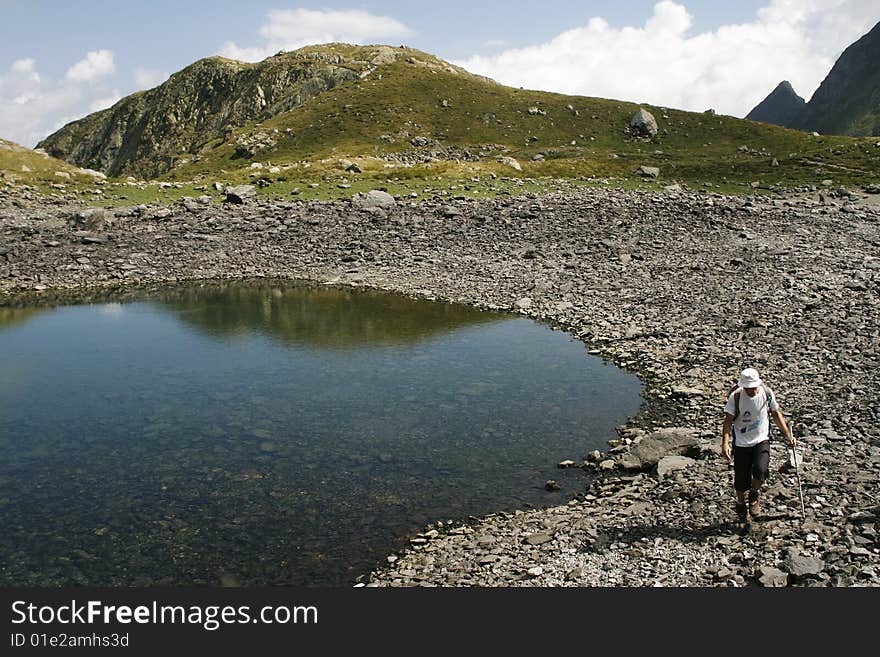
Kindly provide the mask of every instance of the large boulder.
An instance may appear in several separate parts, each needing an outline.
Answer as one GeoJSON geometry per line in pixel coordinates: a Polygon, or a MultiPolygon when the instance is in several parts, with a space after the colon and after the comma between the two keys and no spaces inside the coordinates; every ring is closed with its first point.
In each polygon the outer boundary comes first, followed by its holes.
{"type": "Polygon", "coordinates": [[[369,192],[355,195],[352,199],[353,205],[359,209],[371,211],[385,211],[390,210],[396,207],[396,202],[393,196],[386,192],[379,190],[373,190],[369,192]]]}
{"type": "Polygon", "coordinates": [[[690,454],[698,455],[700,450],[700,441],[698,432],[694,430],[685,428],[664,428],[642,438],[640,442],[632,447],[621,459],[619,463],[621,468],[635,470],[648,470],[657,465],[666,456],[686,456],[690,454]]]}
{"type": "Polygon", "coordinates": [[[639,137],[652,138],[657,135],[659,128],[655,118],[651,113],[644,109],[639,109],[633,116],[629,124],[629,132],[634,136],[639,137]]]}

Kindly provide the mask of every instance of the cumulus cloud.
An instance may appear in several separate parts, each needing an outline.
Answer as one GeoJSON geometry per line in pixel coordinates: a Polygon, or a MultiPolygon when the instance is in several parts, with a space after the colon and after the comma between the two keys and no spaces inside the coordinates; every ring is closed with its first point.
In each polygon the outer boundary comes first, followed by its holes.
{"type": "Polygon", "coordinates": [[[770,0],[750,22],[720,26],[717,30],[693,33],[693,17],[683,2],[664,0],[654,6],[653,14],[640,26],[613,27],[601,17],[591,18],[586,25],[565,31],[547,42],[455,62],[472,72],[485,75],[509,85],[566,93],[619,99],[699,111],[710,108],[743,117],[783,79],[789,79],[800,94],[809,99],[844,48],[868,31],[880,18],[875,0],[770,0]]]}
{"type": "Polygon", "coordinates": [[[11,67],[13,73],[30,75],[31,77],[36,76],[37,81],[39,79],[38,75],[35,71],[35,60],[32,58],[25,58],[14,61],[11,67]]]}
{"type": "Polygon", "coordinates": [[[42,139],[67,123],[99,109],[103,109],[115,103],[120,97],[119,90],[106,88],[101,82],[88,77],[81,79],[67,75],[62,79],[56,80],[40,76],[35,59],[30,58],[16,59],[6,70],[0,69],[0,137],[14,141],[28,147],[33,147],[42,139]]]}
{"type": "Polygon", "coordinates": [[[73,81],[90,81],[103,76],[113,73],[115,69],[113,52],[107,49],[88,52],[85,58],[72,66],[66,73],[66,79],[73,81]]]}
{"type": "Polygon", "coordinates": [[[407,26],[393,18],[385,16],[378,16],[362,10],[323,10],[292,9],[268,11],[267,22],[258,30],[263,43],[243,47],[228,40],[218,54],[231,58],[250,62],[260,61],[280,50],[294,50],[307,45],[334,42],[364,44],[390,41],[411,36],[412,32],[407,26]]]}
{"type": "Polygon", "coordinates": [[[134,72],[134,77],[136,89],[141,90],[150,89],[159,85],[169,78],[170,74],[166,72],[152,69],[148,69],[137,67],[134,72]]]}

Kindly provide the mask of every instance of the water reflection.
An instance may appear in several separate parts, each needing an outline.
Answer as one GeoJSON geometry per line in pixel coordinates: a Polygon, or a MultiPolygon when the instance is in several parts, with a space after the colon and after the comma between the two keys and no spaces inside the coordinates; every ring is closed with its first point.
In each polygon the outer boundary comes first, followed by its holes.
{"type": "Polygon", "coordinates": [[[0,332],[5,329],[14,327],[23,323],[43,311],[43,309],[37,308],[22,308],[4,307],[0,306],[0,332]]]}
{"type": "Polygon", "coordinates": [[[263,332],[285,343],[310,345],[326,348],[342,349],[374,345],[399,345],[439,335],[462,327],[507,319],[505,315],[477,311],[467,306],[437,303],[377,292],[325,287],[300,287],[292,289],[286,285],[255,282],[248,284],[211,284],[199,287],[182,288],[164,296],[162,304],[178,312],[182,321],[213,336],[247,335],[255,331],[263,332]]]}

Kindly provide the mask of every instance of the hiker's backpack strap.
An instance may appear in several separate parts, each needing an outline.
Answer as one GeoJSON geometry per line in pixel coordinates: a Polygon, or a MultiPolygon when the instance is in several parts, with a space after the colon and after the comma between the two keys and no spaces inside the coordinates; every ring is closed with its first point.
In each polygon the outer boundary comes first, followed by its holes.
{"type": "Polygon", "coordinates": [[[770,407],[772,402],[774,398],[772,393],[766,385],[762,384],[762,387],[764,391],[766,399],[767,409],[768,419],[772,411],[770,407]]]}
{"type": "Polygon", "coordinates": [[[733,418],[733,422],[736,421],[740,413],[740,400],[741,390],[736,390],[734,393],[734,400],[735,412],[733,418]]]}
{"type": "Polygon", "coordinates": [[[774,426],[774,422],[771,421],[771,414],[772,412],[770,406],[772,400],[773,402],[773,396],[771,392],[766,385],[762,384],[766,399],[766,410],[768,418],[768,438],[772,439],[774,434],[773,432],[774,426]]]}

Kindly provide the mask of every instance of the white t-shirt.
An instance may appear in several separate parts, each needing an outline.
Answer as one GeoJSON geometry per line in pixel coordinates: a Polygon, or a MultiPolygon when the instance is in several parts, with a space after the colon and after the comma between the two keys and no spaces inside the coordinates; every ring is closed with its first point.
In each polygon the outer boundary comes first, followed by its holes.
{"type": "Polygon", "coordinates": [[[758,392],[754,397],[750,397],[742,388],[737,388],[729,397],[725,405],[724,412],[735,415],[735,394],[739,391],[739,416],[734,420],[733,427],[735,445],[742,447],[751,447],[769,438],[770,423],[769,411],[776,411],[780,409],[772,389],[766,387],[770,397],[768,410],[768,397],[764,391],[764,387],[759,387],[758,392]]]}

